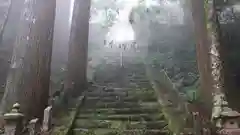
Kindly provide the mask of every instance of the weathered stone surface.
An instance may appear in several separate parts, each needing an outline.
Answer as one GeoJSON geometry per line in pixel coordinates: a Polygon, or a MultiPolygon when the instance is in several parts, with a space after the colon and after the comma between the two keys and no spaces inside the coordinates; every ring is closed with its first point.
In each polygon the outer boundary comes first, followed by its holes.
{"type": "Polygon", "coordinates": [[[29,123],[28,130],[29,128],[29,135],[37,135],[40,131],[40,122],[38,118],[34,119],[32,119],[29,123]]]}
{"type": "Polygon", "coordinates": [[[5,126],[5,130],[4,135],[20,135],[23,128],[23,120],[24,116],[23,114],[19,112],[20,108],[20,104],[16,103],[17,104],[14,104],[12,109],[10,113],[4,114],[4,119],[6,123],[5,126]]]}
{"type": "Polygon", "coordinates": [[[50,106],[48,107],[44,110],[44,111],[43,125],[42,126],[43,131],[49,131],[51,129],[52,123],[52,107],[50,106]]]}

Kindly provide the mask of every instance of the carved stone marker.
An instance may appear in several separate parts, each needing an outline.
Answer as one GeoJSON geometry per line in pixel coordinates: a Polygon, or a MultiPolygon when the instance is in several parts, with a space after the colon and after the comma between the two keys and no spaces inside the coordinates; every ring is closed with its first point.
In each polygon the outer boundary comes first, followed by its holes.
{"type": "Polygon", "coordinates": [[[222,112],[220,114],[219,118],[221,123],[220,123],[222,128],[220,130],[219,128],[218,134],[221,135],[240,135],[240,130],[238,122],[240,117],[240,113],[231,109],[232,108],[227,107],[223,107],[222,112]]]}
{"type": "Polygon", "coordinates": [[[239,127],[238,122],[240,117],[240,113],[236,111],[235,111],[230,108],[225,107],[224,111],[220,113],[222,114],[220,116],[222,123],[222,127],[226,129],[238,129],[239,127]]]}
{"type": "Polygon", "coordinates": [[[204,127],[202,133],[203,131],[203,135],[211,135],[211,131],[209,129],[205,128],[204,127]]]}
{"type": "Polygon", "coordinates": [[[44,111],[43,125],[42,126],[43,132],[46,132],[50,130],[52,123],[52,106],[47,107],[44,111]]]}
{"type": "Polygon", "coordinates": [[[20,104],[16,103],[17,104],[14,104],[12,109],[10,113],[4,114],[4,118],[5,122],[6,122],[4,135],[20,135],[23,128],[23,120],[24,116],[23,114],[19,112],[20,108],[20,104]]]}
{"type": "Polygon", "coordinates": [[[29,131],[29,135],[37,135],[40,131],[40,123],[38,118],[34,119],[32,119],[29,123],[29,128],[28,126],[29,131]]]}
{"type": "Polygon", "coordinates": [[[195,135],[201,135],[201,122],[199,114],[199,112],[193,112],[193,127],[195,135]]]}

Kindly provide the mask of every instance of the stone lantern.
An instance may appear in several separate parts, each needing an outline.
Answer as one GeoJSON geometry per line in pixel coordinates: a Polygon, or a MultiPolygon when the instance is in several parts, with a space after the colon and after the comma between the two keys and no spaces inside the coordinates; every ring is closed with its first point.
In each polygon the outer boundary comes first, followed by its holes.
{"type": "Polygon", "coordinates": [[[220,116],[222,128],[227,129],[238,129],[239,127],[238,121],[240,117],[240,113],[236,111],[233,111],[232,109],[225,107],[224,106],[223,112],[221,112],[220,116]]]}
{"type": "Polygon", "coordinates": [[[4,135],[17,135],[21,134],[21,132],[23,128],[23,120],[24,116],[21,112],[20,114],[20,105],[19,103],[15,103],[12,108],[11,112],[4,114],[4,118],[5,122],[6,122],[4,135]]]}

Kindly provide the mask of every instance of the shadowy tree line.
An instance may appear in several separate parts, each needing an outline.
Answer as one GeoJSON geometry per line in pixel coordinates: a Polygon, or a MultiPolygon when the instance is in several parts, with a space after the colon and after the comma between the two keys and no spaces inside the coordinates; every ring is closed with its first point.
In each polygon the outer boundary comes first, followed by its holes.
{"type": "MultiPolygon", "coordinates": [[[[1,13],[7,13],[3,15],[1,22],[1,38],[3,38],[1,46],[4,47],[4,43],[11,43],[8,47],[8,55],[11,55],[9,70],[3,69],[1,64],[0,69],[7,73],[5,90],[0,109],[2,114],[9,110],[12,105],[16,102],[20,103],[22,107],[22,111],[29,120],[35,117],[42,118],[43,114],[42,113],[48,104],[50,76],[50,69],[52,53],[52,46],[54,30],[55,13],[56,5],[56,0],[21,0],[17,2],[8,0],[10,1],[2,3],[5,6],[1,6],[1,13]],[[18,8],[10,8],[17,6],[17,3],[20,4],[18,8]],[[14,28],[10,29],[12,24],[15,24],[14,28]],[[12,41],[3,42],[3,41],[8,39],[12,41]],[[12,22],[13,19],[17,22],[12,22]],[[5,33],[9,35],[4,36],[5,33]],[[16,30],[16,33],[12,32],[16,30]]],[[[71,92],[79,90],[81,91],[86,82],[86,73],[85,73],[87,61],[88,28],[89,20],[90,0],[75,0],[74,7],[72,25],[69,44],[69,56],[68,77],[66,81],[66,89],[71,89],[71,92]]],[[[4,62],[9,59],[4,58],[4,62]]],[[[3,75],[2,80],[5,80],[3,75]]]]}

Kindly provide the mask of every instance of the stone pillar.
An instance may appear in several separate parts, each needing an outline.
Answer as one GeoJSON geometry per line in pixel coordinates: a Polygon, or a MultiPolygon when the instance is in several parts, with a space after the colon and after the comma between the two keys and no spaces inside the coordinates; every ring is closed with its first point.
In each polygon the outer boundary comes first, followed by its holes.
{"type": "Polygon", "coordinates": [[[29,131],[29,135],[37,135],[40,131],[40,123],[38,118],[34,119],[32,119],[29,123],[29,128],[28,126],[29,131]]]}
{"type": "Polygon", "coordinates": [[[14,104],[12,109],[10,113],[4,114],[4,118],[5,122],[6,122],[4,135],[20,135],[22,131],[23,127],[23,120],[24,116],[23,114],[19,112],[20,108],[20,104],[16,103],[17,104],[14,104]]]}
{"type": "Polygon", "coordinates": [[[211,135],[211,131],[209,129],[205,128],[204,127],[202,132],[204,132],[201,134],[206,135],[211,135]]]}
{"type": "Polygon", "coordinates": [[[52,125],[52,106],[47,107],[44,111],[43,125],[42,126],[43,132],[46,132],[50,130],[52,125]]]}
{"type": "Polygon", "coordinates": [[[200,117],[198,112],[193,112],[193,124],[194,134],[197,135],[201,135],[201,122],[200,117]]]}

